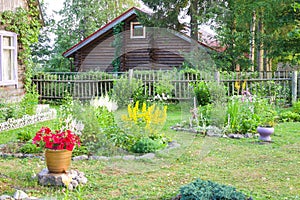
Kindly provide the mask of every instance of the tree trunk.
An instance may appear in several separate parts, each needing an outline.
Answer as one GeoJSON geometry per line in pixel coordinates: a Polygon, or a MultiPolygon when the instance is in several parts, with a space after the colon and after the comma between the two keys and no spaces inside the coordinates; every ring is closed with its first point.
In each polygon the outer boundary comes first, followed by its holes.
{"type": "Polygon", "coordinates": [[[255,36],[256,20],[256,15],[255,11],[253,11],[252,16],[252,20],[250,28],[251,39],[250,40],[250,55],[249,55],[251,63],[251,71],[254,71],[255,54],[255,36]]]}
{"type": "Polygon", "coordinates": [[[197,18],[198,6],[198,1],[196,0],[191,0],[191,4],[189,10],[190,8],[190,13],[191,19],[190,23],[191,33],[191,38],[192,38],[197,41],[198,41],[199,37],[198,39],[198,22],[197,18]]]}
{"type": "Polygon", "coordinates": [[[264,19],[260,18],[258,24],[259,41],[258,52],[257,58],[257,62],[258,70],[256,71],[263,72],[264,70],[264,46],[263,39],[264,29],[263,20],[264,19]]]}

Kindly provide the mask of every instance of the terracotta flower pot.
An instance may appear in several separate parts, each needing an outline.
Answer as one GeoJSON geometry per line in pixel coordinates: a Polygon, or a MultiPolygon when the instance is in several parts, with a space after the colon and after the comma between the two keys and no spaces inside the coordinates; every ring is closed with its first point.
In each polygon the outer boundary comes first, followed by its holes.
{"type": "Polygon", "coordinates": [[[69,170],[71,162],[72,152],[73,151],[65,150],[56,150],[46,149],[45,152],[45,158],[47,167],[49,172],[52,173],[65,173],[69,170]]]}
{"type": "Polygon", "coordinates": [[[271,140],[271,139],[270,135],[274,133],[274,128],[272,127],[263,127],[259,126],[257,129],[257,131],[259,134],[260,135],[259,140],[266,141],[266,142],[270,142],[271,140]]]}

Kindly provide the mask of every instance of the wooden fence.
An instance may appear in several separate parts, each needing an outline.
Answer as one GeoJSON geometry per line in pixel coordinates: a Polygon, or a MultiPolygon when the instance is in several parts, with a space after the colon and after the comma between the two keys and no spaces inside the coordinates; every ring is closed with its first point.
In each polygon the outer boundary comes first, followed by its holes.
{"type": "Polygon", "coordinates": [[[195,73],[172,71],[132,71],[121,73],[88,72],[68,73],[44,73],[35,75],[32,80],[34,84],[36,84],[41,99],[53,100],[63,98],[66,92],[70,94],[74,97],[82,100],[89,99],[109,93],[113,87],[115,81],[122,77],[126,77],[129,79],[141,79],[146,87],[143,88],[145,93],[152,97],[155,95],[154,86],[155,83],[166,81],[171,83],[174,87],[172,99],[182,100],[193,98],[193,88],[192,84],[198,81],[210,81],[214,80],[224,84],[227,90],[228,97],[229,96],[240,93],[243,86],[252,92],[259,93],[266,96],[266,97],[273,98],[289,103],[293,100],[295,101],[298,95],[297,93],[300,89],[300,85],[297,84],[299,79],[296,72],[284,72],[244,73],[229,73],[231,74],[216,72],[199,72],[195,73]]]}

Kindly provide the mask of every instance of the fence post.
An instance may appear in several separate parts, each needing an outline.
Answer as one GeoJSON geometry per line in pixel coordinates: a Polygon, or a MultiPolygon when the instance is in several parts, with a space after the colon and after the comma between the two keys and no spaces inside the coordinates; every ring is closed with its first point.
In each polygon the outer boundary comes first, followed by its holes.
{"type": "Polygon", "coordinates": [[[130,83],[133,77],[133,69],[129,69],[129,81],[130,83]]]}
{"type": "Polygon", "coordinates": [[[297,71],[293,71],[292,76],[292,103],[296,102],[297,100],[297,80],[298,76],[297,75],[297,71]]]}
{"type": "Polygon", "coordinates": [[[216,82],[220,83],[220,72],[218,71],[216,71],[214,75],[214,78],[216,82]]]}

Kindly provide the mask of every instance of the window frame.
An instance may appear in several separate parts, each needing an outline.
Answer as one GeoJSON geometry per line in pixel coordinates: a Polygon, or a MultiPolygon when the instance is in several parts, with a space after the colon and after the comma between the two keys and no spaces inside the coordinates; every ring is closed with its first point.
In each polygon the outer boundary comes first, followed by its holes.
{"type": "Polygon", "coordinates": [[[140,22],[131,22],[130,25],[130,37],[131,39],[140,38],[146,38],[146,28],[143,26],[142,26],[140,22]],[[141,25],[143,29],[143,34],[141,35],[135,36],[134,33],[134,26],[136,25],[141,25]]]}
{"type": "Polygon", "coordinates": [[[18,87],[18,63],[17,56],[18,50],[17,35],[16,33],[2,30],[0,30],[0,86],[2,86],[15,85],[17,89],[18,87]],[[12,64],[11,64],[10,68],[12,68],[12,80],[3,80],[4,72],[4,68],[3,64],[4,60],[4,50],[7,50],[12,51],[12,56],[11,60],[12,64]],[[4,37],[9,37],[11,40],[13,44],[8,46],[4,46],[4,37]]]}

